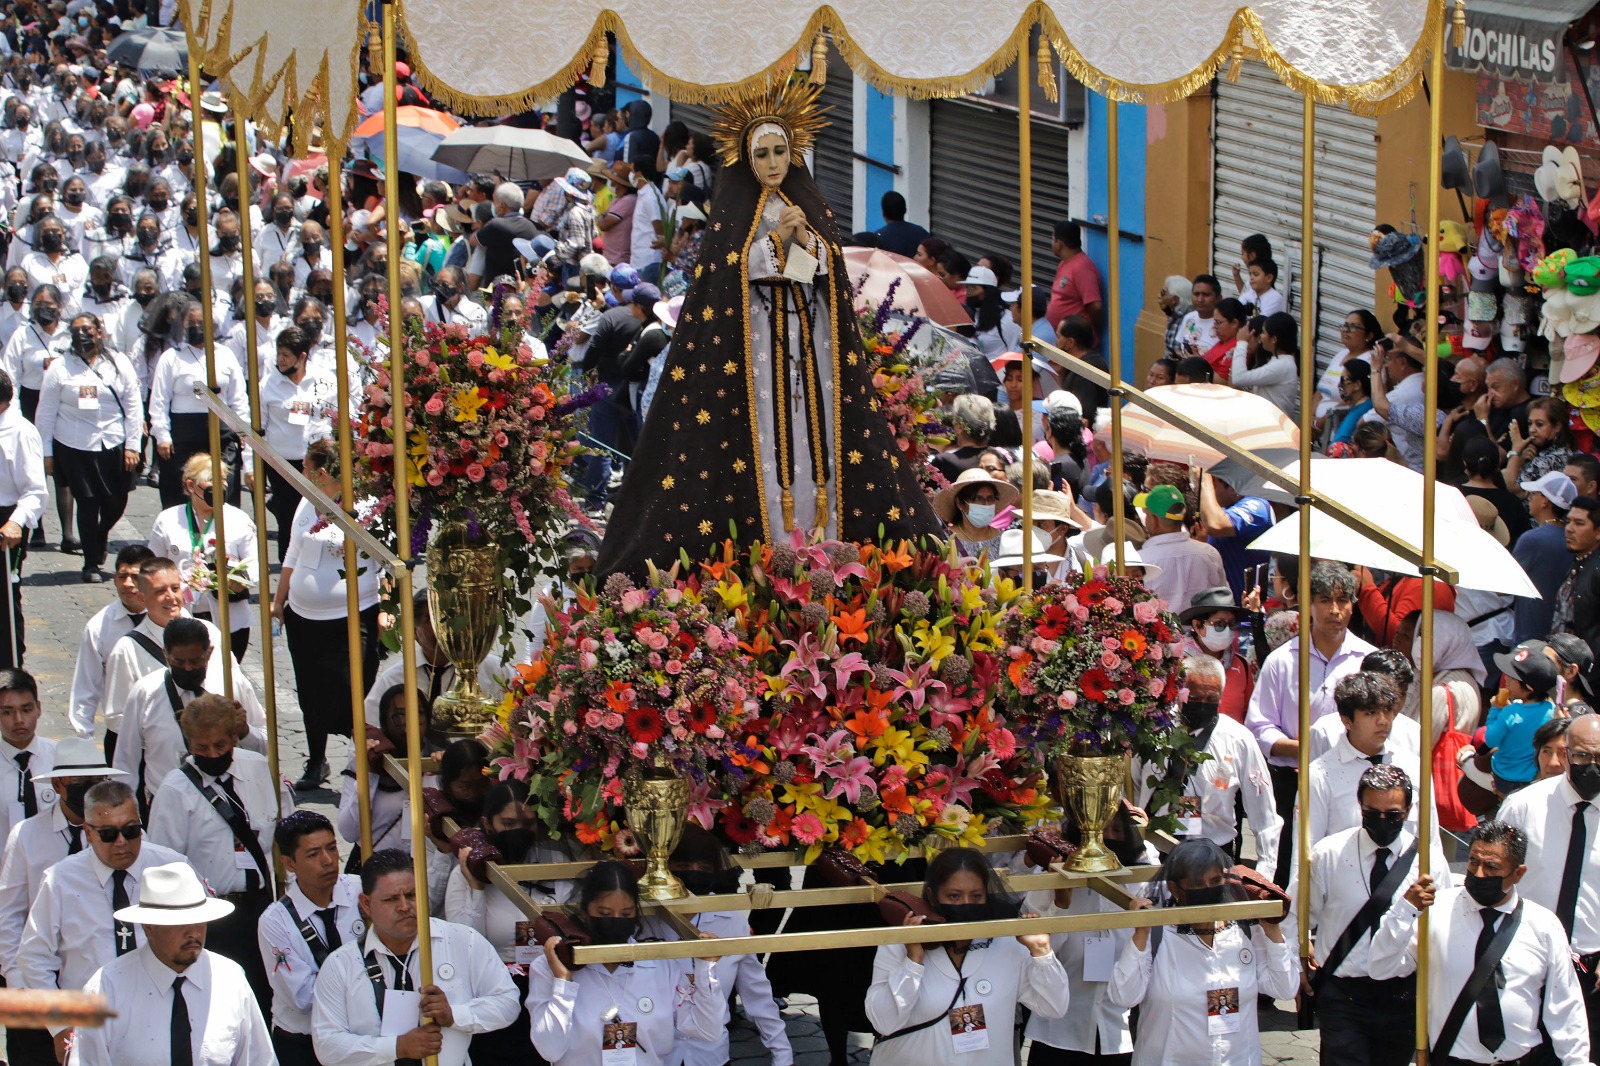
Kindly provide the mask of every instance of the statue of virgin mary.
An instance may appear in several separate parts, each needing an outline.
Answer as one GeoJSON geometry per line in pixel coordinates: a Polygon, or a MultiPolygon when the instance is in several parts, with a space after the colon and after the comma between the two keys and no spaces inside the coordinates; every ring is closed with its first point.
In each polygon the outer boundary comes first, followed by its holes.
{"type": "Polygon", "coordinates": [[[724,106],[714,131],[725,163],[717,179],[698,265],[681,311],[661,380],[608,525],[597,571],[643,574],[647,559],[666,569],[685,549],[692,560],[705,559],[733,531],[741,542],[785,540],[796,529],[854,542],[942,536],[941,527],[879,408],[853,310],[851,286],[831,213],[802,161],[820,125],[816,88],[790,79],[724,106]]]}

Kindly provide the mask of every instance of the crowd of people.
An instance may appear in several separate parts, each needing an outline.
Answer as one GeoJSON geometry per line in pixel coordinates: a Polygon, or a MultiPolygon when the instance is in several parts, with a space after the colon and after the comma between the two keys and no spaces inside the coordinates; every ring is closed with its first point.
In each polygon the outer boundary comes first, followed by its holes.
{"type": "MultiPolygon", "coordinates": [[[[352,395],[384,339],[388,259],[381,169],[371,159],[296,159],[210,93],[107,60],[117,35],[172,20],[134,0],[18,1],[0,33],[0,196],[7,267],[0,313],[0,531],[6,562],[0,643],[0,812],[0,974],[9,988],[84,989],[105,995],[115,1015],[99,1028],[8,1031],[9,1063],[399,1063],[726,1064],[733,997],[776,1066],[794,1062],[778,996],[815,991],[833,1062],[847,1062],[849,1031],[871,1025],[876,1062],[1010,1064],[1024,1034],[1030,1063],[1260,1063],[1262,1012],[1295,997],[1319,1015],[1324,1063],[1409,1062],[1416,997],[1427,997],[1435,1055],[1446,1063],[1587,1063],[1600,1006],[1600,863],[1590,814],[1600,790],[1600,719],[1593,715],[1600,622],[1600,461],[1579,447],[1560,399],[1534,395],[1519,354],[1456,353],[1439,404],[1438,467],[1539,588],[1537,600],[1437,586],[1429,692],[1419,692],[1421,580],[1318,559],[1300,589],[1298,560],[1250,547],[1283,513],[1236,475],[1122,456],[1124,484],[1112,483],[1105,389],[1021,353],[1020,287],[1003,253],[966,254],[912,222],[898,193],[882,198],[883,227],[844,238],[908,256],[936,275],[971,314],[971,354],[932,381],[951,443],[933,459],[932,508],[961,555],[989,558],[998,579],[1021,577],[1026,537],[1040,582],[1105,565],[1117,556],[1179,616],[1187,642],[1182,724],[1209,759],[1197,771],[1147,766],[1107,836],[1120,860],[1153,867],[1134,908],[1234,900],[1241,864],[1283,887],[1313,928],[1313,955],[1302,961],[1281,918],[882,947],[855,1002],[842,1002],[827,960],[770,973],[755,956],[577,966],[561,937],[540,938],[430,810],[424,884],[415,882],[408,795],[379,758],[405,746],[406,697],[398,658],[381,656],[378,567],[355,576],[367,732],[350,746],[334,819],[296,805],[331,779],[329,737],[351,735],[345,536],[275,470],[255,484],[247,446],[225,431],[220,463],[208,450],[206,313],[214,324],[217,395],[330,498],[340,491],[335,285],[345,284],[352,395]],[[40,737],[40,686],[25,668],[25,558],[53,546],[112,594],[82,629],[62,740],[40,737]],[[284,631],[309,752],[292,787],[268,773],[266,715],[244,663],[262,596],[284,631]],[[131,492],[156,491],[162,507],[140,543],[112,543],[131,492]],[[366,760],[373,854],[343,862],[361,836],[356,759],[366,760]],[[1438,744],[1430,809],[1419,803],[1423,713],[1438,744]],[[1312,732],[1299,735],[1299,647],[1310,639],[1312,732]],[[432,982],[422,984],[417,949],[419,896],[431,912],[432,982]],[[1141,827],[1163,812],[1177,816],[1180,843],[1161,854],[1141,827]],[[1033,450],[1032,530],[1017,522],[1024,447],[1033,450]],[[1177,811],[1147,810],[1162,774],[1182,788],[1177,811]],[[1420,913],[1430,912],[1428,987],[1417,988],[1420,913]],[[215,588],[218,481],[228,589],[215,588]],[[243,491],[267,494],[268,529],[240,507],[243,491]],[[255,566],[262,536],[275,537],[277,581],[255,566]],[[1434,827],[1430,876],[1418,875],[1421,825],[1434,827]],[[1299,883],[1298,825],[1308,826],[1310,882],[1299,883]],[[326,191],[337,180],[348,214],[330,220],[326,191]],[[342,231],[347,272],[336,279],[329,244],[342,231]],[[245,328],[245,284],[255,298],[255,351],[245,328]],[[247,401],[251,365],[261,379],[258,417],[247,401]],[[196,168],[204,168],[207,227],[200,224],[196,168]]],[[[527,186],[485,174],[456,186],[401,174],[399,206],[404,319],[486,330],[490,301],[537,358],[564,361],[582,382],[611,387],[589,414],[575,492],[601,524],[612,512],[695,276],[720,167],[710,135],[584,88],[553,119],[592,154],[591,165],[527,186]]],[[[1302,333],[1267,237],[1251,236],[1230,279],[1170,277],[1159,297],[1170,327],[1146,383],[1227,382],[1299,417],[1302,333]]],[[[1318,449],[1422,467],[1424,343],[1414,317],[1355,308],[1316,390],[1318,449]]],[[[1086,888],[1013,897],[996,868],[1030,861],[955,848],[898,872],[925,887],[907,923],[1108,912],[1116,905],[1086,888]]],[[[483,746],[461,740],[442,749],[431,789],[511,863],[597,858],[542,833],[523,793],[489,778],[483,746]]],[[[1074,223],[1055,227],[1056,275],[1032,294],[1032,334],[1103,369],[1104,285],[1074,223]]],[[[581,878],[523,885],[540,905],[570,905],[593,943],[676,939],[674,926],[644,915],[632,866],[601,860],[581,878]]],[[[671,864],[697,894],[738,892],[742,873],[716,838],[691,826],[671,864]]],[[[455,678],[421,598],[416,609],[417,704],[424,716],[455,678]]],[[[583,584],[601,550],[580,528],[568,536],[559,600],[583,584]]],[[[771,917],[736,907],[695,916],[702,936],[742,935],[771,917]]],[[[429,104],[401,63],[400,102],[429,104]]],[[[478,681],[498,692],[503,663],[491,656],[478,681]]],[[[364,70],[366,109],[381,105],[381,80],[364,70]]]]}

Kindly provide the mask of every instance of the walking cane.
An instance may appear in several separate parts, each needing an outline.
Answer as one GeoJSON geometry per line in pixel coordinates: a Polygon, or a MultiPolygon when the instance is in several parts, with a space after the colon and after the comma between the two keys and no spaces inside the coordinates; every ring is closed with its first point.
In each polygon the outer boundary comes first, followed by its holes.
{"type": "MultiPolygon", "coordinates": [[[[17,628],[17,616],[15,608],[15,593],[12,577],[12,547],[0,547],[5,559],[4,576],[7,622],[11,658],[10,663],[13,668],[20,669],[21,665],[18,649],[17,628]]],[[[27,531],[23,530],[23,536],[27,537],[27,531]]]]}

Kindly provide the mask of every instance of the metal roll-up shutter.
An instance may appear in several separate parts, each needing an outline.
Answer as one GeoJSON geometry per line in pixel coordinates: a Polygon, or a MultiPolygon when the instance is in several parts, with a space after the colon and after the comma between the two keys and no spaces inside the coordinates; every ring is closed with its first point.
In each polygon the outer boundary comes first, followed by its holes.
{"type": "Polygon", "coordinates": [[[826,123],[819,131],[810,163],[817,184],[834,216],[835,226],[842,240],[854,232],[854,142],[853,138],[854,74],[836,51],[829,51],[826,81],[819,96],[819,106],[824,109],[826,123]]]}
{"type": "Polygon", "coordinates": [[[707,105],[682,103],[673,100],[670,105],[669,121],[683,121],[691,131],[707,133],[711,133],[715,116],[713,109],[707,105]]]}
{"type": "MultiPolygon", "coordinates": [[[[988,252],[999,252],[1020,265],[1020,161],[1017,111],[964,99],[937,99],[931,102],[930,131],[931,152],[930,232],[952,244],[973,262],[988,252]]],[[[1033,224],[1033,248],[1036,281],[1045,279],[1055,260],[1050,250],[1054,223],[1070,217],[1068,202],[1068,128],[1060,123],[1034,118],[1031,129],[1033,224]]]]}
{"type": "MultiPolygon", "coordinates": [[[[1231,267],[1240,260],[1239,249],[1242,238],[1259,231],[1269,237],[1280,271],[1279,288],[1290,285],[1290,307],[1301,318],[1301,154],[1303,118],[1302,96],[1280,83],[1263,63],[1246,61],[1236,84],[1220,78],[1215,85],[1213,271],[1222,282],[1224,296],[1233,295],[1231,267]]],[[[1341,107],[1317,105],[1315,135],[1315,189],[1313,203],[1317,305],[1316,358],[1321,369],[1341,347],[1339,325],[1352,309],[1374,309],[1374,273],[1369,266],[1369,235],[1376,222],[1376,120],[1341,107]]],[[[1314,329],[1301,319],[1302,337],[1314,329]]]]}

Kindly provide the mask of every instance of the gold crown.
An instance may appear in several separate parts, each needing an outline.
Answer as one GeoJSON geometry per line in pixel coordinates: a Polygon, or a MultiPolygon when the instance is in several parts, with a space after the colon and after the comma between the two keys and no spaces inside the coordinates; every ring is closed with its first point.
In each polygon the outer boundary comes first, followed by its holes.
{"type": "Polygon", "coordinates": [[[801,78],[789,78],[768,86],[753,88],[716,108],[716,117],[711,131],[725,165],[735,165],[746,159],[748,133],[763,122],[777,123],[785,130],[789,143],[791,156],[800,157],[810,151],[820,127],[824,124],[823,111],[817,104],[822,87],[809,84],[801,78]]]}

